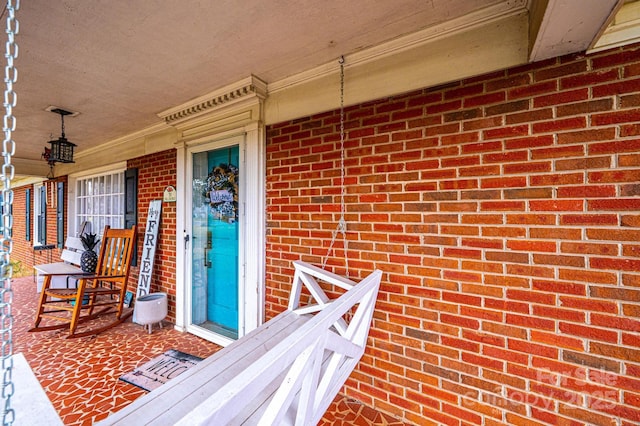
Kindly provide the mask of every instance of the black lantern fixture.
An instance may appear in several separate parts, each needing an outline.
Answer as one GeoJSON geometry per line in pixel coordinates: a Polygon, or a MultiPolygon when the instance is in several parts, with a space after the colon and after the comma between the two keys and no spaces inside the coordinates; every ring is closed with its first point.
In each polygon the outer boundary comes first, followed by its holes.
{"type": "Polygon", "coordinates": [[[45,147],[42,157],[47,161],[50,167],[50,171],[49,178],[53,178],[53,167],[57,162],[62,163],[74,163],[73,157],[74,149],[77,146],[73,143],[68,141],[65,134],[64,116],[73,114],[74,113],[58,108],[50,109],[50,111],[61,115],[61,136],[55,140],[51,140],[48,142],[52,146],[49,148],[45,147]]]}
{"type": "Polygon", "coordinates": [[[56,140],[52,140],[48,142],[51,146],[48,160],[49,162],[72,163],[74,162],[73,157],[73,153],[76,146],[74,143],[69,142],[65,136],[64,116],[73,114],[71,112],[57,108],[50,111],[61,115],[61,136],[56,140]]]}

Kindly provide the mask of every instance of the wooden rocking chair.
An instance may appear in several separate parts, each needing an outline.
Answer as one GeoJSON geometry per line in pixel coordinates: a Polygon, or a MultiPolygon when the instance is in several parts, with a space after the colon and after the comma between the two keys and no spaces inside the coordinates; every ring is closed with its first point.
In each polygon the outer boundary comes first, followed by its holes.
{"type": "Polygon", "coordinates": [[[34,326],[30,332],[69,328],[69,338],[80,337],[97,334],[123,322],[132,314],[132,310],[124,311],[123,304],[126,294],[130,267],[136,235],[135,225],[129,229],[112,229],[106,225],[102,238],[95,274],[73,276],[79,282],[76,289],[51,288],[51,279],[54,274],[45,274],[34,326]],[[100,320],[99,325],[92,328],[83,328],[78,331],[78,325],[108,314],[115,314],[115,319],[110,322],[100,320]],[[40,325],[43,319],[47,320],[44,325],[40,325]]]}

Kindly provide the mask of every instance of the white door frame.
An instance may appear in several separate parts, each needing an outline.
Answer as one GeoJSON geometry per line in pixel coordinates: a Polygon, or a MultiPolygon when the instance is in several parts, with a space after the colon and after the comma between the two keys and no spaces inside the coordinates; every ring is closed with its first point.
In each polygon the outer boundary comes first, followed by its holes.
{"type": "Polygon", "coordinates": [[[177,223],[176,280],[176,327],[223,346],[230,344],[232,340],[191,324],[191,231],[191,201],[189,197],[192,178],[192,154],[233,145],[239,145],[240,164],[239,191],[240,197],[238,201],[240,226],[239,231],[238,260],[239,264],[238,277],[238,338],[262,324],[264,319],[265,217],[265,185],[263,144],[258,138],[262,133],[256,125],[240,134],[226,134],[219,137],[186,144],[178,150],[178,176],[184,179],[178,179],[178,194],[185,194],[178,197],[177,212],[181,212],[177,218],[177,223]]]}
{"type": "MultiPolygon", "coordinates": [[[[244,152],[246,152],[245,145],[245,135],[239,135],[203,144],[186,147],[186,182],[193,182],[193,154],[237,145],[239,149],[239,209],[238,216],[239,220],[238,241],[238,330],[239,337],[244,334],[247,315],[245,311],[247,295],[257,290],[245,282],[246,277],[244,273],[248,267],[253,268],[253,264],[247,267],[247,263],[245,247],[246,239],[245,229],[249,212],[245,211],[246,201],[246,193],[247,187],[245,181],[246,177],[244,152]]],[[[193,235],[190,235],[189,243],[185,245],[185,302],[186,331],[222,345],[230,343],[231,339],[217,334],[193,324],[192,310],[192,269],[193,235]]],[[[187,212],[193,212],[191,186],[187,186],[185,194],[185,206],[187,212]]],[[[189,235],[192,229],[192,215],[185,214],[185,228],[189,235]]]]}
{"type": "Polygon", "coordinates": [[[239,327],[238,332],[239,338],[259,326],[264,321],[265,275],[265,187],[263,133],[259,126],[249,126],[240,133],[234,132],[221,135],[217,138],[211,138],[186,144],[182,148],[178,148],[178,175],[177,190],[179,195],[177,199],[176,280],[176,327],[226,347],[232,340],[191,324],[191,211],[192,213],[190,196],[192,177],[192,154],[233,145],[239,145],[240,168],[239,185],[239,298],[239,327]]]}
{"type": "MultiPolygon", "coordinates": [[[[244,261],[240,266],[239,275],[243,279],[242,300],[239,310],[243,316],[239,322],[244,326],[238,332],[240,338],[264,322],[265,298],[266,173],[266,138],[264,122],[263,102],[267,95],[267,85],[254,75],[181,105],[158,114],[167,124],[178,130],[178,140],[175,145],[177,152],[176,250],[176,329],[187,330],[190,319],[190,278],[188,272],[190,244],[184,240],[189,236],[190,204],[186,197],[191,181],[188,177],[190,163],[189,150],[201,145],[215,147],[216,143],[238,137],[244,140],[240,148],[240,158],[244,159],[241,169],[239,212],[243,232],[239,245],[242,249],[244,261]]],[[[201,337],[223,345],[230,343],[230,339],[210,333],[201,337]]]]}

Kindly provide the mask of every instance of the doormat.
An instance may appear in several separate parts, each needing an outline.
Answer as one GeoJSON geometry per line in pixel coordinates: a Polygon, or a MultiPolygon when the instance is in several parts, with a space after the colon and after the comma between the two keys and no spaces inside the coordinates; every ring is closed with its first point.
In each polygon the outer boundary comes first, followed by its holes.
{"type": "Polygon", "coordinates": [[[143,365],[136,368],[135,370],[120,377],[121,380],[141,388],[148,391],[155,389],[163,384],[194,366],[203,359],[198,357],[172,349],[152,359],[143,365]]]}

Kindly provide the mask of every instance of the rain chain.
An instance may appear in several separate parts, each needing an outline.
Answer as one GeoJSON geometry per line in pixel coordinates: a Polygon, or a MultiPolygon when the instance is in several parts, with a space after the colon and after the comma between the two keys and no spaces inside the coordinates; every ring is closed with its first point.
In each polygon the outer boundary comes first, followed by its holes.
{"type": "Polygon", "coordinates": [[[19,31],[19,23],[14,14],[19,8],[19,1],[7,0],[6,11],[7,15],[6,28],[7,38],[5,56],[6,60],[5,75],[4,107],[5,111],[3,123],[4,137],[2,152],[3,158],[1,181],[1,209],[2,219],[0,227],[0,331],[1,338],[0,355],[2,362],[3,379],[2,384],[2,396],[5,402],[3,413],[3,425],[12,425],[15,419],[15,414],[11,406],[11,398],[14,393],[14,385],[12,381],[13,360],[12,356],[13,352],[12,332],[13,320],[11,308],[13,300],[13,292],[11,287],[12,267],[10,260],[10,254],[12,250],[12,242],[11,235],[13,224],[13,219],[11,208],[13,201],[13,192],[11,188],[11,181],[14,176],[14,168],[10,161],[15,152],[15,142],[12,137],[12,132],[15,131],[16,123],[13,110],[17,102],[17,96],[13,89],[17,79],[17,71],[14,62],[18,55],[18,46],[15,42],[15,38],[19,31]]]}

